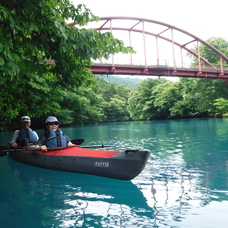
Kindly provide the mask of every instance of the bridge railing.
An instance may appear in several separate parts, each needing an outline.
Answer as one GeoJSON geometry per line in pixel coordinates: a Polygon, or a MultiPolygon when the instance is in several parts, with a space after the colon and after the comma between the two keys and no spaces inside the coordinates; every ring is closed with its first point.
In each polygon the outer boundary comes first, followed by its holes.
{"type": "MultiPolygon", "coordinates": [[[[173,64],[173,62],[165,61],[164,60],[164,64],[148,64],[146,67],[143,61],[136,61],[133,63],[130,62],[130,60],[125,63],[122,62],[124,61],[118,61],[118,59],[113,63],[111,59],[106,60],[105,58],[104,60],[96,61],[93,63],[96,65],[100,65],[98,64],[104,65],[104,64],[116,66],[116,65],[121,66],[140,66],[140,67],[144,66],[146,68],[153,66],[152,67],[164,68],[165,67],[172,68],[176,67],[177,69],[194,70],[194,71],[199,70],[199,66],[197,65],[194,66],[189,63],[190,62],[184,63],[186,62],[177,63],[173,64]]],[[[214,66],[209,65],[201,64],[201,71],[207,71],[216,72],[220,72],[221,70],[221,66],[219,65],[212,65],[214,66]]],[[[228,72],[228,66],[224,66],[223,69],[224,72],[228,72]]]]}

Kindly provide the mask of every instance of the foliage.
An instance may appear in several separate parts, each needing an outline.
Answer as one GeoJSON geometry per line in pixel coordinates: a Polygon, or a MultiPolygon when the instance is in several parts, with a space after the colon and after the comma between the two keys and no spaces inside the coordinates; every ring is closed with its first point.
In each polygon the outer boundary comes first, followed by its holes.
{"type": "Polygon", "coordinates": [[[181,95],[179,92],[177,83],[167,82],[163,84],[157,86],[153,92],[153,94],[155,94],[154,106],[158,108],[158,113],[160,117],[167,118],[176,117],[176,116],[173,112],[175,104],[179,101],[181,100],[181,95]]]}
{"type": "MultiPolygon", "coordinates": [[[[207,61],[211,63],[215,66],[220,66],[220,56],[217,54],[211,49],[205,45],[204,44],[200,44],[199,47],[200,53],[207,61]]],[[[228,41],[224,40],[226,39],[213,37],[207,40],[207,42],[213,46],[225,55],[228,56],[228,41]]],[[[189,56],[192,60],[192,61],[191,65],[193,66],[198,65],[198,58],[195,57],[189,54],[189,56]]],[[[223,65],[226,67],[228,67],[228,62],[224,61],[223,60],[223,65]]],[[[197,47],[196,45],[193,49],[193,51],[197,53],[197,47]]]]}
{"type": "Polygon", "coordinates": [[[1,93],[0,103],[1,123],[4,124],[14,117],[25,114],[38,117],[42,115],[60,110],[60,106],[56,100],[62,100],[59,88],[86,86],[90,85],[94,83],[94,76],[87,67],[92,64],[91,59],[108,58],[109,55],[119,52],[125,53],[132,52],[132,48],[124,46],[123,42],[113,37],[111,33],[101,33],[96,30],[80,28],[92,20],[99,20],[83,5],[73,6],[69,0],[14,0],[10,1],[6,0],[2,0],[0,4],[0,79],[1,93]],[[72,19],[78,26],[73,28],[65,23],[72,19]]]}
{"type": "Polygon", "coordinates": [[[152,93],[154,88],[158,85],[167,82],[165,79],[151,79],[149,78],[144,80],[137,85],[136,89],[132,91],[131,95],[128,101],[129,105],[128,106],[128,111],[130,115],[133,120],[148,119],[152,119],[158,117],[159,117],[157,113],[158,109],[154,105],[154,100],[156,95],[152,93]]]}
{"type": "MultiPolygon", "coordinates": [[[[96,78],[94,87],[90,88],[86,87],[78,87],[80,88],[73,87],[57,90],[61,95],[61,101],[56,96],[56,101],[61,109],[62,110],[49,113],[50,115],[54,115],[58,117],[63,125],[69,125],[95,123],[107,121],[122,121],[129,120],[129,115],[127,111],[127,99],[131,90],[130,88],[124,87],[109,83],[100,78],[96,78]]],[[[44,114],[43,119],[46,118],[44,114]]]]}
{"type": "MultiPolygon", "coordinates": [[[[209,115],[221,116],[226,114],[226,100],[228,99],[227,94],[227,82],[222,80],[200,80],[194,93],[199,96],[195,96],[197,100],[199,113],[209,115]]],[[[217,54],[211,49],[206,46],[201,44],[199,47],[201,55],[207,60],[215,66],[220,66],[220,58],[218,54],[217,54]]],[[[206,41],[213,46],[225,55],[228,56],[228,42],[222,38],[212,37],[206,41]]],[[[194,57],[192,59],[192,66],[197,65],[198,63],[198,59],[194,57]]],[[[228,67],[228,63],[223,60],[223,66],[228,67]]],[[[197,46],[192,50],[197,52],[197,46]]]]}
{"type": "Polygon", "coordinates": [[[102,79],[97,79],[96,81],[97,85],[94,89],[94,91],[103,99],[103,103],[101,100],[100,102],[100,106],[102,109],[105,117],[105,121],[125,121],[130,119],[129,114],[127,110],[128,98],[130,95],[131,89],[127,87],[114,84],[110,83],[107,82],[102,79]]]}
{"type": "Polygon", "coordinates": [[[222,111],[226,113],[227,109],[226,102],[221,102],[221,100],[216,100],[220,98],[228,99],[228,84],[223,80],[211,80],[182,78],[180,82],[174,83],[165,80],[157,79],[147,79],[140,83],[136,89],[132,91],[131,95],[128,101],[128,110],[133,120],[148,119],[148,120],[153,119],[180,118],[215,116],[222,114],[222,111]],[[214,104],[214,101],[218,102],[214,104]]]}
{"type": "MultiPolygon", "coordinates": [[[[89,92],[95,92],[91,95],[86,95],[80,94],[79,99],[89,98],[88,101],[88,105],[83,106],[83,110],[92,107],[92,110],[100,110],[99,115],[98,116],[102,119],[89,117],[94,121],[122,121],[131,119],[134,120],[142,120],[158,119],[177,118],[201,117],[216,116],[220,116],[227,112],[228,86],[227,82],[223,80],[219,80],[183,78],[178,82],[174,83],[164,79],[155,79],[149,78],[144,80],[137,84],[136,88],[132,89],[122,86],[118,86],[114,84],[106,82],[100,77],[96,78],[97,85],[89,92]],[[90,103],[97,95],[100,99],[99,102],[94,102],[90,103]]],[[[81,115],[84,116],[89,116],[89,113],[81,115]]]]}
{"type": "Polygon", "coordinates": [[[221,115],[227,116],[228,114],[228,99],[220,98],[216,99],[215,98],[214,105],[216,108],[215,115],[218,116],[223,116],[221,115]]]}
{"type": "MultiPolygon", "coordinates": [[[[164,79],[146,79],[138,83],[135,88],[129,88],[129,83],[122,86],[105,81],[101,75],[97,79],[86,66],[92,64],[91,60],[106,57],[117,52],[125,53],[134,51],[130,48],[124,46],[123,42],[114,38],[111,33],[101,33],[95,30],[87,30],[81,27],[91,20],[99,20],[83,5],[74,6],[67,0],[30,0],[26,1],[18,0],[7,1],[3,0],[0,4],[0,36],[1,40],[0,47],[0,84],[2,91],[0,98],[0,122],[3,126],[22,115],[28,115],[42,124],[47,115],[56,115],[64,125],[96,123],[107,121],[144,120],[158,119],[221,116],[228,113],[228,84],[223,80],[195,79],[183,78],[178,82],[174,83],[164,79]],[[65,22],[71,18],[78,26],[76,27],[68,26],[65,22]]],[[[202,56],[214,65],[219,63],[219,56],[203,45],[200,48],[202,56]]],[[[228,55],[228,42],[220,38],[212,38],[207,41],[223,52],[228,55]]],[[[197,64],[197,59],[193,59],[192,65],[197,64]]]]}

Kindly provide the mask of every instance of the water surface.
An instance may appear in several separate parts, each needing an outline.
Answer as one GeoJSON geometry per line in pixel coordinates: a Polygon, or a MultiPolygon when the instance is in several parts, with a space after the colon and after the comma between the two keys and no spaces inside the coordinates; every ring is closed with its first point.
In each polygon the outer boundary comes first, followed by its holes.
{"type": "MultiPolygon", "coordinates": [[[[177,228],[198,227],[202,228],[227,227],[228,218],[226,209],[228,205],[228,151],[227,147],[228,119],[196,119],[190,120],[139,121],[131,122],[109,123],[63,128],[64,132],[71,138],[85,138],[83,145],[113,145],[113,149],[120,149],[144,148],[152,151],[149,161],[141,174],[131,181],[123,181],[94,176],[61,172],[32,167],[12,160],[7,156],[0,158],[0,227],[6,228],[26,227],[30,228],[55,227],[133,227],[173,227],[177,228]]],[[[1,146],[11,139],[12,132],[0,133],[1,146]]],[[[42,135],[42,130],[37,132],[42,135]]]]}

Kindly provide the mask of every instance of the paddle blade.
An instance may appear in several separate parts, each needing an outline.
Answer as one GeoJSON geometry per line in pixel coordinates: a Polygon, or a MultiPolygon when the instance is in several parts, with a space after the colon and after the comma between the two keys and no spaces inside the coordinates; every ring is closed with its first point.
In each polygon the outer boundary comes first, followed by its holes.
{"type": "Polygon", "coordinates": [[[84,141],[84,139],[75,139],[71,140],[72,143],[76,145],[79,145],[83,143],[84,141]]]}

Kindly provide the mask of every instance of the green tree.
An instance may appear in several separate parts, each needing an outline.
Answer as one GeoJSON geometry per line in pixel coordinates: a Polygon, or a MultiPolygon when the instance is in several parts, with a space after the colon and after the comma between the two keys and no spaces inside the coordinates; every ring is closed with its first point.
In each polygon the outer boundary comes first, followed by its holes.
{"type": "MultiPolygon", "coordinates": [[[[226,82],[222,80],[199,80],[198,83],[197,87],[198,93],[197,91],[198,97],[196,98],[198,105],[198,109],[200,112],[204,111],[208,113],[210,115],[221,115],[226,113],[226,103],[224,99],[227,99],[227,82],[226,82]]],[[[215,52],[206,46],[201,44],[199,48],[200,48],[200,51],[201,55],[211,63],[216,66],[220,66],[220,59],[219,55],[215,53],[215,52]]],[[[221,38],[212,37],[206,41],[213,46],[225,55],[228,56],[228,43],[225,39],[221,38]]],[[[194,65],[198,64],[198,59],[194,57],[193,57],[192,61],[192,65],[194,65]]],[[[228,63],[224,61],[223,62],[224,67],[228,67],[228,63]]],[[[197,50],[196,46],[193,50],[195,51],[197,50]]]]}
{"type": "Polygon", "coordinates": [[[111,121],[125,121],[129,120],[129,115],[127,109],[127,102],[124,98],[119,96],[120,95],[116,95],[112,98],[111,98],[109,102],[107,102],[103,103],[103,109],[106,117],[106,121],[110,122],[111,121]]]}
{"type": "Polygon", "coordinates": [[[196,117],[200,115],[200,113],[198,109],[197,108],[198,97],[202,97],[202,91],[198,90],[197,87],[197,79],[183,78],[181,78],[179,82],[176,84],[176,88],[178,92],[179,98],[173,105],[170,109],[170,113],[171,117],[177,118],[196,117]]]}
{"type": "Polygon", "coordinates": [[[214,104],[214,100],[221,98],[228,98],[228,87],[227,83],[223,80],[200,79],[182,78],[177,85],[177,89],[179,92],[180,97],[171,109],[171,116],[176,117],[192,117],[207,116],[211,116],[218,115],[214,113],[218,113],[214,104]]]}
{"type": "MultiPolygon", "coordinates": [[[[201,56],[202,56],[207,60],[214,65],[219,67],[220,65],[220,56],[211,49],[205,45],[204,44],[200,44],[199,47],[201,56]]],[[[207,40],[206,41],[217,49],[225,55],[228,56],[228,41],[225,40],[225,39],[218,37],[213,37],[207,40]]],[[[198,65],[198,58],[195,57],[189,54],[189,56],[192,60],[192,66],[197,65],[198,65]]],[[[223,60],[223,65],[226,67],[228,67],[228,63],[224,61],[223,60]]],[[[196,45],[193,49],[196,53],[198,52],[197,49],[196,45]]]]}
{"type": "Polygon", "coordinates": [[[124,46],[123,42],[113,37],[111,33],[101,33],[97,30],[81,28],[91,20],[99,20],[83,4],[76,7],[67,0],[14,0],[10,1],[6,0],[2,0],[0,4],[0,79],[1,92],[0,105],[1,122],[7,122],[12,118],[25,113],[32,116],[39,116],[43,113],[49,113],[60,107],[52,103],[52,96],[61,96],[54,92],[58,87],[77,86],[86,86],[94,83],[94,76],[87,67],[92,64],[91,59],[107,58],[111,54],[119,52],[125,53],[132,52],[132,48],[124,46]],[[66,21],[73,20],[78,26],[76,27],[68,26],[66,21]]]}
{"type": "Polygon", "coordinates": [[[125,121],[130,119],[127,109],[127,104],[129,95],[132,89],[125,86],[122,86],[108,82],[103,79],[97,77],[96,82],[97,86],[93,88],[95,88],[97,94],[99,94],[103,99],[102,107],[105,115],[105,120],[108,121],[125,121]]]}
{"type": "Polygon", "coordinates": [[[102,103],[104,102],[103,98],[98,94],[95,93],[92,88],[81,87],[79,88],[71,88],[67,90],[65,89],[64,93],[62,93],[63,97],[62,101],[60,102],[61,110],[54,114],[57,116],[62,120],[63,119],[62,123],[66,125],[73,124],[85,124],[90,123],[101,122],[105,121],[105,115],[104,115],[102,103]]]}
{"type": "Polygon", "coordinates": [[[214,105],[216,108],[215,115],[220,116],[224,116],[222,115],[227,116],[228,114],[228,99],[220,98],[214,100],[214,105]]]}
{"type": "Polygon", "coordinates": [[[168,81],[168,82],[158,85],[157,85],[153,91],[154,97],[155,97],[154,102],[154,107],[158,108],[157,109],[157,113],[160,118],[166,118],[175,117],[177,116],[173,115],[173,108],[177,102],[179,102],[182,98],[179,90],[178,89],[178,83],[173,83],[168,81]]]}
{"type": "Polygon", "coordinates": [[[53,113],[53,115],[57,116],[61,121],[64,125],[96,123],[100,122],[109,121],[122,121],[129,120],[129,115],[127,111],[127,99],[129,92],[131,89],[123,86],[119,86],[114,84],[109,83],[96,77],[94,87],[80,87],[78,88],[72,87],[65,89],[58,90],[61,95],[61,99],[56,98],[57,105],[62,109],[53,113]]]}
{"type": "Polygon", "coordinates": [[[154,79],[148,78],[137,84],[137,85],[136,89],[133,89],[128,101],[128,111],[130,115],[133,120],[148,119],[160,118],[158,112],[158,107],[154,105],[154,102],[156,97],[155,88],[158,86],[167,82],[167,80],[163,79],[154,79]]]}

